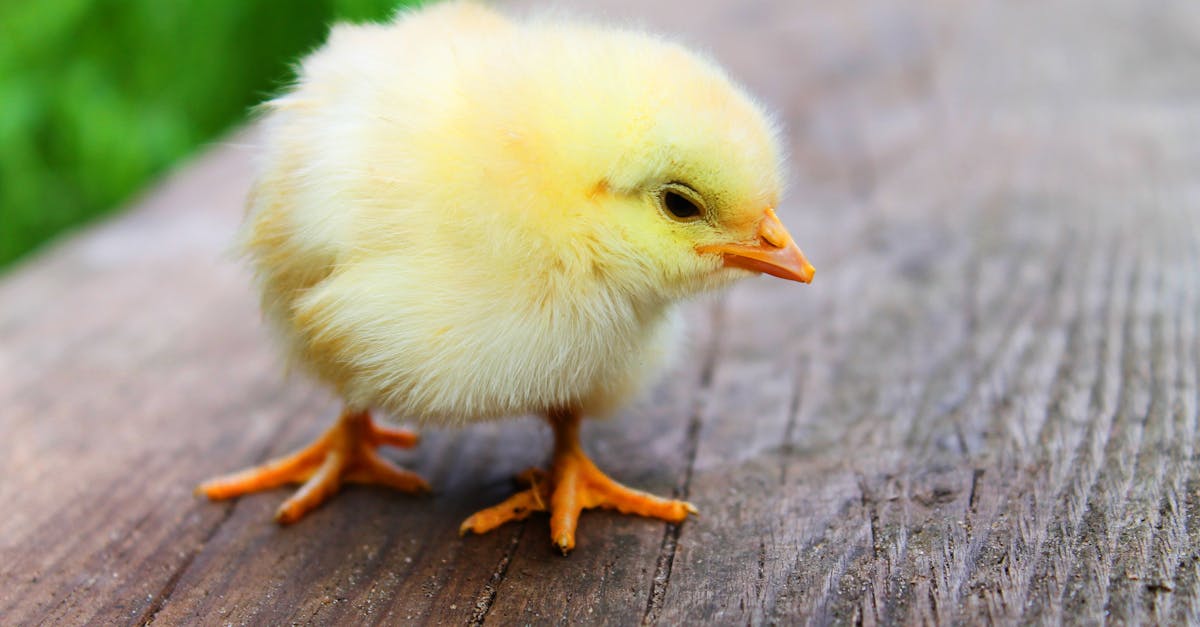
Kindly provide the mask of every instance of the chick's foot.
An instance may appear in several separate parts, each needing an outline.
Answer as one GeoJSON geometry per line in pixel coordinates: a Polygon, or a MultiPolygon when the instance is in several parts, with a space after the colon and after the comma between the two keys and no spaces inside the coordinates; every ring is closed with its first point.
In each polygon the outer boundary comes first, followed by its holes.
{"type": "Polygon", "coordinates": [[[206,481],[195,490],[213,500],[226,499],[291,483],[302,483],[301,488],[281,505],[274,516],[282,525],[295,522],[338,491],[343,481],[388,486],[407,493],[429,492],[429,485],[417,474],[397,467],[380,456],[375,449],[382,444],[410,449],[418,443],[418,435],[410,431],[375,425],[368,412],[344,410],[336,424],[306,448],[258,466],[206,481]]]}
{"type": "Polygon", "coordinates": [[[688,502],[662,498],[627,487],[611,479],[596,467],[579,446],[579,415],[570,413],[551,415],[550,421],[555,433],[555,452],[549,473],[533,468],[518,476],[518,481],[529,487],[495,506],[477,512],[462,523],[460,533],[485,533],[507,522],[522,520],[534,512],[550,511],[551,540],[565,555],[574,548],[577,523],[582,510],[600,507],[676,523],[684,521],[688,515],[697,513],[696,508],[688,502]]]}

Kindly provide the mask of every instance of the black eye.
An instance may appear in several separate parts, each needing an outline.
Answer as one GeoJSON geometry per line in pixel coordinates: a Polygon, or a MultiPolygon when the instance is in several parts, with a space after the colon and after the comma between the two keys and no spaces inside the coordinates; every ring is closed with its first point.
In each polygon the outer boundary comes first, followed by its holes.
{"type": "Polygon", "coordinates": [[[681,220],[690,220],[700,217],[702,212],[700,207],[689,198],[678,191],[671,189],[663,190],[662,203],[665,209],[675,218],[681,220]]]}

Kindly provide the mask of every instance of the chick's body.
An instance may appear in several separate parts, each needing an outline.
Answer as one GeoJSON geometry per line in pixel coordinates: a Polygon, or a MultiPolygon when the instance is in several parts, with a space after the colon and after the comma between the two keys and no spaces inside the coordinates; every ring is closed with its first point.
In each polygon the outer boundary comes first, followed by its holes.
{"type": "Polygon", "coordinates": [[[473,4],[449,3],[401,15],[389,24],[335,27],[327,44],[303,61],[295,87],[266,105],[262,170],[251,195],[242,241],[258,277],[264,311],[296,363],[335,387],[352,411],[379,408],[404,419],[451,424],[532,412],[602,415],[627,401],[659,373],[682,337],[674,305],[682,298],[748,274],[717,254],[699,254],[705,245],[772,239],[763,216],[779,199],[778,153],[769,124],[754,104],[715,67],[674,44],[645,34],[549,20],[514,21],[473,4]],[[673,190],[688,196],[703,221],[664,201],[673,190]]]}

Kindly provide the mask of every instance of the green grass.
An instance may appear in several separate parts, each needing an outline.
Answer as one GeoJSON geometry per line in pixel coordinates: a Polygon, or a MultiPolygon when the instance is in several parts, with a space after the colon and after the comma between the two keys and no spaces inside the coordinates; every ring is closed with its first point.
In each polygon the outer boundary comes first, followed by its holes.
{"type": "Polygon", "coordinates": [[[248,109],[287,82],[291,62],[321,41],[333,19],[369,20],[388,16],[399,0],[31,0],[0,3],[0,267],[10,263],[57,233],[117,207],[166,168],[246,117],[248,109]]]}

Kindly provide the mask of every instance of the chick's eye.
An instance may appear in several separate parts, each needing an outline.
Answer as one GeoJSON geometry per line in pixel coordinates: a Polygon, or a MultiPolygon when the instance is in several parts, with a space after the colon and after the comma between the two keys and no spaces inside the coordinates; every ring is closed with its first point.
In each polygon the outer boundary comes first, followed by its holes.
{"type": "Polygon", "coordinates": [[[665,209],[675,218],[679,220],[691,220],[700,217],[702,212],[700,207],[692,200],[680,192],[670,189],[663,191],[662,202],[665,209]]]}

